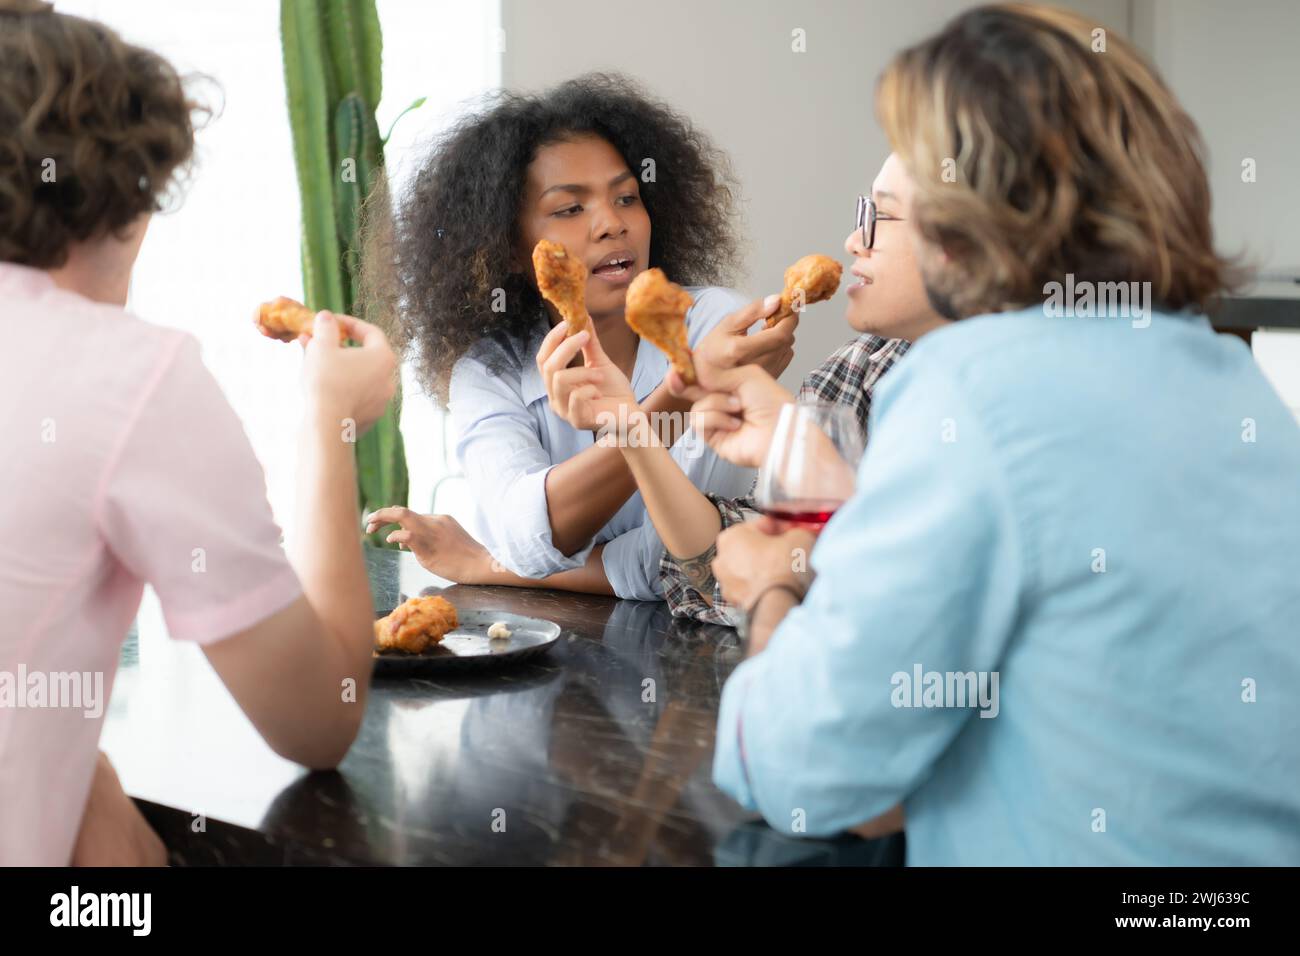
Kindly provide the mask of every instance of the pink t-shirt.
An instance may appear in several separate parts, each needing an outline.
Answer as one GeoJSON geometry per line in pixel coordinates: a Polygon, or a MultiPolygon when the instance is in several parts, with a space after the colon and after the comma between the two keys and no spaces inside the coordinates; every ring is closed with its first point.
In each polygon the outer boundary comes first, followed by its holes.
{"type": "Polygon", "coordinates": [[[206,644],[237,634],[295,601],[302,589],[283,552],[266,496],[264,476],[240,422],[202,361],[195,339],[59,289],[45,272],[0,262],[0,321],[8,345],[0,351],[0,726],[0,865],[68,864],[85,805],[101,728],[121,645],[138,608],[145,582],[156,589],[171,637],[206,644]],[[104,696],[90,709],[96,673],[104,696]]]}

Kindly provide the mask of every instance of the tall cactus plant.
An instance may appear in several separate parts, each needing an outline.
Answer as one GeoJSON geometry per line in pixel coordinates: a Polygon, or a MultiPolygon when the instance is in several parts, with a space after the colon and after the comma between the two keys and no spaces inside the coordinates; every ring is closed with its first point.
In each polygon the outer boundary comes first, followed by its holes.
{"type": "MultiPolygon", "coordinates": [[[[313,309],[355,314],[360,286],[358,221],[362,203],[384,170],[384,154],[374,114],[382,93],[381,66],[382,40],[375,0],[281,0],[281,32],[287,94],[302,211],[302,264],[306,304],[313,309]]],[[[356,455],[361,509],[366,512],[388,505],[406,505],[409,481],[400,427],[401,389],[379,422],[356,442],[356,455]]],[[[384,546],[382,531],[370,537],[373,544],[384,546]]]]}

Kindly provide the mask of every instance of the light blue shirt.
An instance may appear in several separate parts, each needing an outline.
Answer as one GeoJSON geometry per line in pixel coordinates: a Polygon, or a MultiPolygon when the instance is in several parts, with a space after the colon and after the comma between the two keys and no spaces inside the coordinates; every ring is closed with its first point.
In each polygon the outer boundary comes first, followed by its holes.
{"type": "Polygon", "coordinates": [[[786,616],[764,651],[735,670],[722,695],[714,773],[718,785],[783,832],[834,833],[905,805],[908,864],[1189,865],[1300,864],[1300,429],[1238,338],[1214,335],[1203,317],[1155,315],[1146,329],[1119,318],[1047,318],[1039,310],[964,320],[924,337],[882,383],[871,410],[873,426],[855,497],[834,516],[812,554],[817,578],[804,603],[786,616]],[[963,705],[957,675],[982,673],[989,707],[963,705]]]}
{"type": "MultiPolygon", "coordinates": [[[[640,493],[634,494],[585,548],[567,557],[553,546],[544,484],[549,469],[595,444],[593,433],[575,429],[550,409],[544,382],[534,360],[548,329],[540,322],[534,336],[519,348],[485,341],[457,363],[450,382],[449,411],[458,457],[476,500],[473,534],[501,564],[523,577],[536,578],[583,566],[593,547],[604,543],[603,567],[617,596],[651,601],[664,596],[658,568],[664,547],[647,515],[640,493]]],[[[670,453],[698,489],[727,497],[743,495],[752,485],[754,470],[736,467],[720,459],[690,432],[675,444],[670,453]]],[[[693,347],[725,317],[748,303],[738,293],[722,287],[691,287],[695,302],[687,315],[689,343],[693,347]]],[[[662,381],[670,365],[662,352],[644,340],[639,345],[630,384],[638,401],[644,401],[662,381]]]]}

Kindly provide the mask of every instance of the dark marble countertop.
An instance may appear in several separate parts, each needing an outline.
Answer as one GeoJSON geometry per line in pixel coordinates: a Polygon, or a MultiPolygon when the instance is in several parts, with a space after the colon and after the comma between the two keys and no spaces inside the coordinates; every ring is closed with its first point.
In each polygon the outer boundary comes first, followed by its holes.
{"type": "Polygon", "coordinates": [[[162,835],[176,863],[488,865],[609,865],[891,864],[901,862],[901,841],[813,840],[778,834],[720,792],[710,781],[720,687],[741,656],[734,630],[672,619],[665,605],[543,591],[453,585],[427,574],[405,553],[369,551],[375,607],[385,610],[410,593],[441,593],[461,608],[505,611],[554,620],[564,631],[545,656],[507,668],[467,672],[434,679],[375,679],[360,736],[337,772],[310,772],[275,755],[259,737],[195,647],[168,640],[155,604],[146,602],[116,678],[102,741],[127,789],[162,835]]]}

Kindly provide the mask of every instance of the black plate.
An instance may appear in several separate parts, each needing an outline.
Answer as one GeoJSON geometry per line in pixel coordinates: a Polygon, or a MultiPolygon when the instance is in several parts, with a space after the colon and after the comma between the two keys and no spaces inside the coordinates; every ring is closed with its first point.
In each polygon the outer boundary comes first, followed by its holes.
{"type": "Polygon", "coordinates": [[[374,676],[396,678],[422,676],[456,670],[478,669],[508,665],[533,658],[545,652],[560,638],[561,628],[554,622],[501,611],[463,610],[458,612],[459,626],[444,637],[443,641],[420,654],[397,652],[376,653],[374,657],[374,676]],[[490,626],[501,621],[511,630],[511,637],[503,639],[489,639],[486,634],[490,626]]]}

